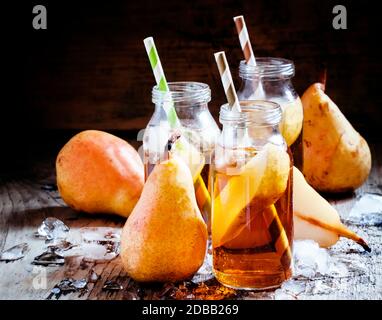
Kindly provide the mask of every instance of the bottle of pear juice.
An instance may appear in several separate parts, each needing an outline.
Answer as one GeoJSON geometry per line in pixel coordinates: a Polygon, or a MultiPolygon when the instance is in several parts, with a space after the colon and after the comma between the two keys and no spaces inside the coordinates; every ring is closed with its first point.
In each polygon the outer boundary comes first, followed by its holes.
{"type": "Polygon", "coordinates": [[[280,130],[292,152],[294,159],[295,166],[302,170],[302,136],[303,110],[301,101],[293,86],[292,81],[295,71],[294,65],[293,61],[280,58],[264,57],[256,58],[256,66],[247,65],[245,61],[241,61],[239,68],[239,75],[242,80],[241,86],[238,92],[239,100],[266,100],[275,102],[281,105],[283,113],[282,119],[280,123],[280,130]]]}
{"type": "Polygon", "coordinates": [[[233,113],[226,104],[221,107],[220,120],[223,126],[223,130],[216,144],[211,166],[212,215],[213,270],[218,281],[227,286],[240,289],[260,289],[276,287],[291,276],[293,221],[292,194],[292,159],[279,129],[282,113],[280,106],[272,102],[260,101],[241,101],[242,113],[233,113]]]}
{"type": "Polygon", "coordinates": [[[167,159],[169,148],[171,154],[181,157],[186,162],[189,167],[194,180],[195,192],[198,205],[206,223],[210,224],[211,206],[211,198],[208,189],[209,184],[208,180],[211,157],[215,142],[220,133],[220,131],[208,108],[208,103],[211,99],[211,91],[207,84],[195,82],[174,82],[169,84],[169,92],[164,92],[159,90],[158,86],[154,86],[152,92],[152,100],[155,105],[155,110],[145,130],[143,141],[144,160],[145,170],[145,178],[146,180],[156,164],[167,159]],[[165,110],[170,104],[174,107],[181,126],[174,128],[170,126],[165,110]]]}

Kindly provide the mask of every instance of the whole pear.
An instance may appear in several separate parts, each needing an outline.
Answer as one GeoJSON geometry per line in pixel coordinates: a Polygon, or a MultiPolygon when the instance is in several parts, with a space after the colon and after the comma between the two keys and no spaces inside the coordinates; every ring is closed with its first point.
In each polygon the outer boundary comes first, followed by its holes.
{"type": "Polygon", "coordinates": [[[142,161],[136,150],[124,140],[105,132],[94,130],[87,130],[77,134],[68,141],[58,154],[56,162],[57,185],[62,198],[71,208],[89,213],[104,213],[115,214],[127,217],[133,209],[139,198],[143,188],[144,178],[144,170],[142,161]]]}
{"type": "Polygon", "coordinates": [[[306,90],[302,97],[302,102],[304,111],[303,134],[303,172],[309,184],[317,190],[325,192],[342,192],[354,190],[361,185],[367,178],[371,168],[371,154],[367,143],[348,121],[337,106],[325,93],[325,85],[321,83],[315,83],[306,90]]]}
{"type": "Polygon", "coordinates": [[[183,280],[189,278],[199,269],[203,262],[206,250],[207,236],[207,229],[197,205],[195,195],[192,175],[186,164],[179,158],[174,157],[168,160],[156,165],[145,184],[140,198],[123,229],[121,237],[121,260],[126,271],[134,280],[142,282],[170,282],[183,280]]]}

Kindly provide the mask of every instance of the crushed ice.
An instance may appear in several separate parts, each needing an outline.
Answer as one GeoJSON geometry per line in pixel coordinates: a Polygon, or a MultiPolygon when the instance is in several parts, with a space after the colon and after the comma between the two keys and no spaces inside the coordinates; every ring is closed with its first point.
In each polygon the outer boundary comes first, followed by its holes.
{"type": "Polygon", "coordinates": [[[67,236],[69,231],[70,230],[68,226],[66,225],[60,220],[54,217],[47,217],[42,223],[39,227],[35,236],[46,239],[49,243],[49,241],[54,241],[62,239],[66,239],[67,236]]]}
{"type": "Polygon", "coordinates": [[[359,198],[354,205],[351,210],[346,220],[348,222],[357,225],[361,225],[382,226],[382,196],[377,194],[370,193],[366,193],[359,198]]]}
{"type": "Polygon", "coordinates": [[[299,295],[303,294],[320,295],[330,292],[333,289],[328,284],[336,278],[348,277],[352,269],[352,264],[350,260],[348,265],[343,259],[340,261],[331,256],[328,250],[320,247],[315,241],[311,240],[294,240],[293,254],[294,258],[293,269],[293,278],[283,283],[280,288],[275,291],[274,298],[282,300],[298,299],[299,295]]]}
{"type": "Polygon", "coordinates": [[[198,271],[193,277],[191,281],[195,283],[198,283],[207,281],[213,278],[214,278],[214,276],[212,270],[212,255],[207,253],[204,260],[203,264],[198,271]]]}
{"type": "Polygon", "coordinates": [[[286,281],[282,284],[280,288],[275,291],[275,297],[274,295],[275,300],[289,300],[298,299],[298,295],[302,294],[306,289],[306,284],[304,281],[300,281],[292,279],[291,279],[287,281],[286,281]]]}
{"type": "Polygon", "coordinates": [[[117,257],[120,251],[120,228],[102,227],[86,227],[79,229],[78,233],[69,233],[70,229],[60,220],[54,217],[48,217],[43,221],[35,235],[40,238],[45,239],[50,244],[45,252],[35,258],[32,264],[47,265],[63,265],[64,256],[68,256],[67,251],[73,248],[75,249],[70,251],[69,255],[81,255],[88,260],[99,262],[109,261],[117,257]],[[70,236],[74,239],[67,240],[70,236]],[[75,237],[79,235],[78,239],[75,237]]]}
{"type": "Polygon", "coordinates": [[[25,252],[28,250],[28,244],[26,243],[21,243],[21,244],[14,246],[2,252],[0,256],[0,261],[9,262],[18,260],[24,257],[25,252]]]}
{"type": "Polygon", "coordinates": [[[304,277],[310,279],[321,276],[333,276],[340,277],[347,276],[348,271],[345,265],[340,262],[335,262],[326,249],[322,248],[313,240],[303,240],[299,241],[295,241],[293,253],[294,257],[294,277],[304,277]]]}

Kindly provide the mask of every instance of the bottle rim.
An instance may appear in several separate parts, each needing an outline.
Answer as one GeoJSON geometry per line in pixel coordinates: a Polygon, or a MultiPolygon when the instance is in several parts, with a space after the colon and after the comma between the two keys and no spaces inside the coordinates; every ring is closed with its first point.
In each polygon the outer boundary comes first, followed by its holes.
{"type": "Polygon", "coordinates": [[[245,60],[241,60],[239,67],[239,76],[244,79],[264,78],[272,80],[273,79],[289,79],[294,76],[295,72],[294,61],[282,58],[270,57],[257,57],[256,60],[257,65],[251,65],[247,64],[245,60]]]}
{"type": "Polygon", "coordinates": [[[158,85],[155,85],[152,90],[152,101],[154,104],[169,103],[178,103],[182,102],[189,103],[207,103],[211,101],[211,91],[208,85],[204,83],[199,82],[187,81],[182,81],[178,82],[168,82],[169,91],[165,92],[160,90],[158,85]]]}
{"type": "Polygon", "coordinates": [[[281,120],[282,116],[282,111],[281,107],[278,103],[270,101],[262,100],[245,100],[241,101],[240,100],[241,112],[232,111],[228,103],[222,105],[220,111],[219,115],[219,119],[220,123],[224,124],[228,124],[242,126],[254,125],[255,126],[274,126],[279,124],[281,120]]]}

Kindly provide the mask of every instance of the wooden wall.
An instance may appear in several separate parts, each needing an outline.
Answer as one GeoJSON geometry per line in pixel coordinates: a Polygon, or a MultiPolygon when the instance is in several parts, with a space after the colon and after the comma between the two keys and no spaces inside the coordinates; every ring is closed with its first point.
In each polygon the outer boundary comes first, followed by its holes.
{"type": "Polygon", "coordinates": [[[330,1],[297,0],[247,1],[228,0],[158,1],[135,0],[131,1],[103,1],[101,5],[95,2],[53,1],[38,1],[48,7],[48,30],[32,30],[32,5],[22,7],[24,21],[19,30],[19,38],[11,40],[18,50],[14,57],[17,69],[12,69],[15,83],[11,82],[23,104],[7,103],[6,107],[12,109],[6,125],[21,129],[25,127],[39,129],[84,129],[88,128],[128,130],[143,128],[152,113],[151,88],[154,82],[142,41],[147,36],[154,36],[168,80],[194,80],[208,83],[212,89],[213,100],[210,106],[211,111],[216,117],[224,96],[213,55],[217,50],[225,50],[235,77],[238,64],[242,56],[232,17],[241,14],[245,15],[256,55],[285,57],[294,60],[296,65],[295,87],[300,94],[317,79],[323,63],[328,67],[327,91],[358,129],[367,137],[377,138],[382,117],[380,87],[381,66],[380,59],[381,55],[377,13],[372,2],[362,1],[342,2],[348,9],[348,30],[335,31],[332,27],[332,9],[336,2],[330,1]]]}

